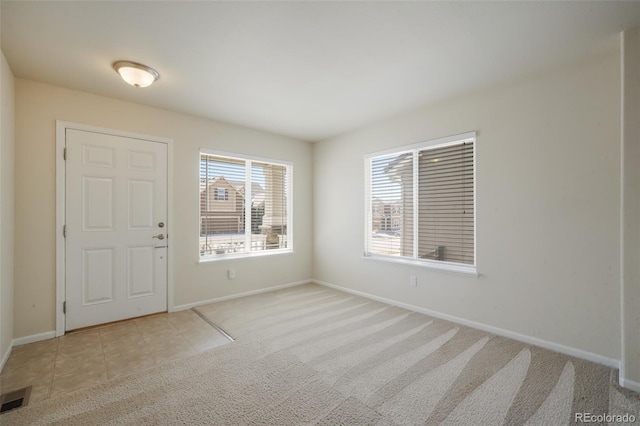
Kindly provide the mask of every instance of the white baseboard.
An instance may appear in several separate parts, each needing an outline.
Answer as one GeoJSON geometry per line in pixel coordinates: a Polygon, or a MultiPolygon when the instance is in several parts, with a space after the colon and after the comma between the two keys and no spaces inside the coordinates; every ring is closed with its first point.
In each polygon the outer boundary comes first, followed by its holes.
{"type": "Polygon", "coordinates": [[[640,382],[638,382],[626,379],[620,376],[619,381],[619,385],[623,387],[631,390],[640,393],[640,382]]]}
{"type": "Polygon", "coordinates": [[[27,336],[13,339],[12,346],[17,346],[36,342],[56,337],[56,333],[54,329],[53,331],[46,332],[27,336]]]}
{"type": "Polygon", "coordinates": [[[12,351],[12,349],[13,345],[11,343],[3,355],[1,360],[0,361],[0,372],[3,369],[12,351]]]}
{"type": "Polygon", "coordinates": [[[541,339],[466,319],[435,311],[425,308],[381,297],[314,279],[312,282],[328,287],[345,292],[403,308],[420,313],[491,333],[497,335],[565,354],[571,356],[587,360],[613,368],[618,369],[621,361],[589,352],[555,343],[541,339]]]}
{"type": "Polygon", "coordinates": [[[299,281],[282,285],[274,286],[256,290],[220,297],[212,299],[195,302],[181,305],[173,306],[172,312],[190,309],[196,307],[204,305],[238,298],[248,296],[264,293],[287,288],[307,284],[313,282],[313,280],[307,280],[299,281]]]}

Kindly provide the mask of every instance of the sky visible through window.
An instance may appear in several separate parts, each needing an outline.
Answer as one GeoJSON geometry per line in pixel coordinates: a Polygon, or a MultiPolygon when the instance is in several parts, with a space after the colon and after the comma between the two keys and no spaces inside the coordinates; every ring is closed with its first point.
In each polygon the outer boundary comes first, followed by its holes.
{"type": "MultiPolygon", "coordinates": [[[[236,164],[227,162],[223,163],[214,161],[201,159],[200,174],[200,179],[207,179],[207,162],[208,164],[208,178],[211,179],[222,176],[229,180],[236,181],[238,176],[244,176],[245,164],[236,164]]],[[[257,182],[265,189],[265,176],[262,167],[253,166],[252,169],[252,182],[257,182]]]]}

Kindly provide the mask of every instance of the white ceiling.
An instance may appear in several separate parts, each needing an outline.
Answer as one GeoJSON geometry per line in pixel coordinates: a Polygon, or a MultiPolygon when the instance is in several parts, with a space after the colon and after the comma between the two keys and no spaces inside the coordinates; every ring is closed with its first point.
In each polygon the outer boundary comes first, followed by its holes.
{"type": "Polygon", "coordinates": [[[565,63],[584,60],[617,47],[619,31],[640,24],[640,2],[235,2],[207,2],[7,1],[1,1],[2,49],[16,76],[121,99],[220,120],[312,141],[330,137],[387,117],[468,91],[565,63]],[[161,79],[148,89],[136,89],[123,83],[110,66],[115,60],[131,60],[147,64],[160,71],[161,79]]]}

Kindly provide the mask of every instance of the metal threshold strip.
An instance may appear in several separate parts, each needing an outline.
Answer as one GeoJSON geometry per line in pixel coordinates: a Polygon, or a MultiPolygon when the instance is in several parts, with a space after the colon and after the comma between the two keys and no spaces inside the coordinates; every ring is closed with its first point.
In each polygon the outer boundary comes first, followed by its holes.
{"type": "Polygon", "coordinates": [[[195,308],[190,309],[206,322],[215,329],[232,342],[236,340],[223,329],[217,325],[205,316],[205,315],[195,308]]]}

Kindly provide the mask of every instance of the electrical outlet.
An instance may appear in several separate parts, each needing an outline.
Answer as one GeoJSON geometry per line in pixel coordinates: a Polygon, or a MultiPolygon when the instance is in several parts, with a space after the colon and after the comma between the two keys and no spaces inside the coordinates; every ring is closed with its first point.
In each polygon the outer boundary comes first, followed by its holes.
{"type": "Polygon", "coordinates": [[[415,287],[417,286],[417,277],[415,276],[411,276],[410,279],[410,286],[415,287]]]}
{"type": "Polygon", "coordinates": [[[228,269],[228,279],[234,279],[236,275],[236,273],[235,269],[228,269]]]}

